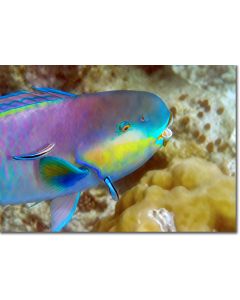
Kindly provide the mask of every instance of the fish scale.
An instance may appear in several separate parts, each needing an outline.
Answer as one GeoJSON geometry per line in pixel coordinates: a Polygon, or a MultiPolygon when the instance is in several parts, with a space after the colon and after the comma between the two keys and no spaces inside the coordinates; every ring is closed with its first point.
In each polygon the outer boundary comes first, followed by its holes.
{"type": "Polygon", "coordinates": [[[160,97],[149,92],[133,91],[113,91],[90,94],[77,95],[48,88],[35,88],[36,92],[22,91],[0,97],[0,205],[36,202],[52,199],[53,231],[59,231],[70,220],[79,199],[79,192],[102,183],[106,184],[114,200],[118,198],[117,192],[113,185],[115,181],[133,172],[148,160],[163,144],[164,137],[163,133],[166,129],[171,118],[170,111],[160,97]],[[127,127],[122,125],[127,123],[127,127]]]}

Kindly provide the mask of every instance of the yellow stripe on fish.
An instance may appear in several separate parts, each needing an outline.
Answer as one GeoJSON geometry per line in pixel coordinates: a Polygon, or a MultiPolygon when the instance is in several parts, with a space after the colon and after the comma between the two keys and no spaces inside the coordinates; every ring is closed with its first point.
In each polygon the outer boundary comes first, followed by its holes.
{"type": "Polygon", "coordinates": [[[110,173],[114,171],[117,171],[122,169],[123,164],[129,164],[136,163],[138,160],[139,153],[143,153],[147,151],[151,145],[154,145],[155,139],[151,137],[147,138],[141,132],[136,130],[132,130],[132,131],[119,136],[118,138],[112,141],[105,142],[103,145],[96,147],[88,151],[84,156],[84,160],[90,164],[96,166],[100,171],[104,173],[106,172],[110,173]]]}

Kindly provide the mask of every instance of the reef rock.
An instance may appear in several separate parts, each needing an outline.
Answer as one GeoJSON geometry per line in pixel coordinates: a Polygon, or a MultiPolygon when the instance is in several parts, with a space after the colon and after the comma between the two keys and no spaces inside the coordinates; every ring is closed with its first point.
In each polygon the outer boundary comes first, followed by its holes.
{"type": "Polygon", "coordinates": [[[95,227],[93,231],[128,232],[159,232],[164,231],[155,212],[161,209],[167,210],[173,217],[177,231],[182,232],[211,232],[215,231],[224,232],[232,232],[236,230],[236,209],[235,186],[235,177],[223,174],[216,164],[200,158],[193,157],[186,159],[175,159],[170,163],[168,167],[162,170],[149,171],[140,181],[141,182],[125,193],[117,204],[114,215],[101,220],[95,227]]]}

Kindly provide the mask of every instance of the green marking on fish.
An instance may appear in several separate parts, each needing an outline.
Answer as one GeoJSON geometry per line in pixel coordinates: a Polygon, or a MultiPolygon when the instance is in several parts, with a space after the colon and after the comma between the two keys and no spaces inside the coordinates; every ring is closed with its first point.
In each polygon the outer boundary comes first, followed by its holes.
{"type": "Polygon", "coordinates": [[[32,109],[40,107],[44,107],[48,105],[50,106],[50,105],[58,103],[60,101],[62,101],[62,99],[56,99],[58,100],[54,100],[43,102],[39,102],[31,104],[16,108],[13,108],[6,111],[0,112],[0,117],[4,117],[10,115],[16,114],[22,112],[32,109]]]}

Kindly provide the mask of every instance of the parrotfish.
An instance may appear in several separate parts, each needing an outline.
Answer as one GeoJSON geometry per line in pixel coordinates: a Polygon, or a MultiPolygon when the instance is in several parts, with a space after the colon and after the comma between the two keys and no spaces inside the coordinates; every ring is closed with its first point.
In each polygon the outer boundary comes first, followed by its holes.
{"type": "Polygon", "coordinates": [[[154,153],[170,139],[172,133],[169,128],[172,118],[171,113],[164,101],[158,96],[149,92],[120,90],[77,95],[49,88],[34,87],[32,91],[21,91],[0,97],[0,205],[12,205],[51,200],[51,228],[53,232],[59,232],[71,219],[77,207],[82,191],[96,186],[102,183],[107,186],[114,201],[118,199],[118,193],[114,182],[136,170],[152,157],[154,153]]]}

